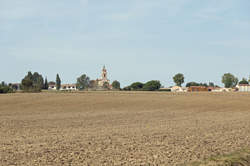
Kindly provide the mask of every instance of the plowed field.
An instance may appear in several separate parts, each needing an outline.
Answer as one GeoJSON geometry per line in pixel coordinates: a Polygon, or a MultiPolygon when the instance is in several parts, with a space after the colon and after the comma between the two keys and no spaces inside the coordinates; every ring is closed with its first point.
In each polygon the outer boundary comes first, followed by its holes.
{"type": "Polygon", "coordinates": [[[229,153],[245,148],[250,148],[250,94],[245,93],[188,93],[184,94],[131,92],[86,92],[84,93],[50,93],[28,94],[21,93],[4,95],[0,95],[0,166],[15,165],[31,166],[40,165],[44,166],[53,165],[88,165],[92,166],[105,165],[109,166],[116,165],[165,165],[170,166],[202,160],[211,156],[229,153]]]}

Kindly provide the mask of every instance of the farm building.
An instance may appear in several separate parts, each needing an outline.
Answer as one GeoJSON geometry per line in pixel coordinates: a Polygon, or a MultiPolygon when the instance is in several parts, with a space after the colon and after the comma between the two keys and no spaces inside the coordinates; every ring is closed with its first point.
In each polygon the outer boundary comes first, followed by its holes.
{"type": "Polygon", "coordinates": [[[208,87],[204,86],[191,86],[188,88],[188,92],[205,92],[209,91],[208,87]]]}
{"type": "Polygon", "coordinates": [[[187,89],[179,86],[175,86],[171,87],[171,92],[187,92],[187,89]]]}
{"type": "Polygon", "coordinates": [[[19,83],[15,83],[11,84],[11,87],[16,90],[20,90],[21,88],[21,84],[19,83]]]}
{"type": "Polygon", "coordinates": [[[56,85],[53,81],[53,83],[49,83],[48,88],[48,90],[56,90],[56,85]]]}
{"type": "MultiPolygon", "coordinates": [[[[77,90],[76,85],[77,84],[62,84],[60,90],[77,90]]],[[[48,90],[56,90],[56,85],[54,84],[49,84],[48,90]]]]}
{"type": "Polygon", "coordinates": [[[216,87],[209,89],[209,91],[216,92],[225,92],[226,90],[226,88],[216,87]]]}
{"type": "Polygon", "coordinates": [[[250,92],[250,85],[246,84],[239,84],[237,87],[240,92],[250,92]]]}
{"type": "Polygon", "coordinates": [[[61,87],[60,91],[61,90],[77,90],[76,85],[77,84],[62,84],[61,87]]]}

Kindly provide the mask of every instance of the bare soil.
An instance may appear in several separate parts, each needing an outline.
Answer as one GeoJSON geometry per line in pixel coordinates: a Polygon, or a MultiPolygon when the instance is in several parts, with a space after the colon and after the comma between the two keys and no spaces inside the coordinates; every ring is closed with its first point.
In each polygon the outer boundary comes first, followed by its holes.
{"type": "Polygon", "coordinates": [[[46,166],[53,165],[87,165],[94,166],[105,165],[109,166],[116,165],[165,165],[170,166],[189,163],[195,161],[200,161],[215,155],[227,154],[245,148],[250,148],[250,94],[246,93],[184,93],[177,94],[173,93],[121,92],[86,92],[84,93],[62,93],[14,94],[0,95],[0,165],[46,166]]]}

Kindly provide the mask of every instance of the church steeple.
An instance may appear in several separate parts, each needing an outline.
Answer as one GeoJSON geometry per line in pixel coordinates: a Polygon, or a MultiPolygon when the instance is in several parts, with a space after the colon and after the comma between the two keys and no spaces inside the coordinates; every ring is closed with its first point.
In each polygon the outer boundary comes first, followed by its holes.
{"type": "Polygon", "coordinates": [[[97,82],[98,86],[103,88],[104,84],[105,86],[108,85],[109,87],[109,81],[107,75],[107,71],[105,65],[104,65],[102,69],[101,79],[97,79],[97,82]]]}
{"type": "Polygon", "coordinates": [[[107,71],[104,64],[102,72],[102,80],[108,80],[107,77],[107,71]]]}

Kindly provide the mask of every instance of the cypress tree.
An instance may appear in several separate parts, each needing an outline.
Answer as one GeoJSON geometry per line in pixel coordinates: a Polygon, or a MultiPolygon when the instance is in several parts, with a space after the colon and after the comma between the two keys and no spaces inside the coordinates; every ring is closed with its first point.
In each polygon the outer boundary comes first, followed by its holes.
{"type": "Polygon", "coordinates": [[[48,90],[48,84],[47,77],[46,77],[44,85],[44,89],[47,90],[48,90]]]}
{"type": "Polygon", "coordinates": [[[57,74],[56,77],[56,89],[59,90],[60,90],[61,86],[61,80],[59,76],[59,74],[57,74]]]}

